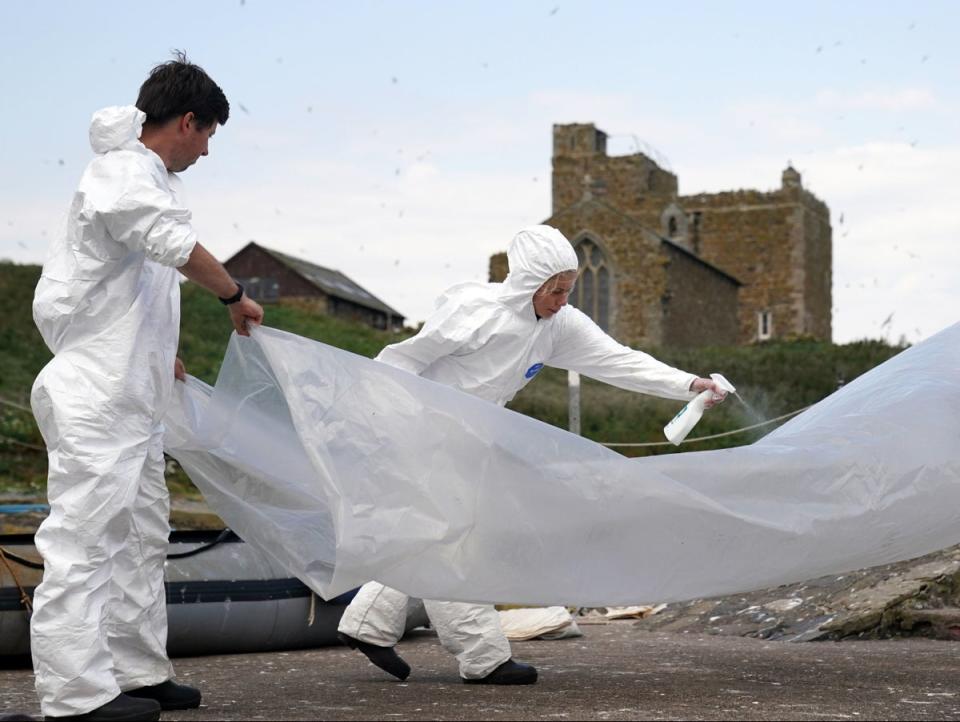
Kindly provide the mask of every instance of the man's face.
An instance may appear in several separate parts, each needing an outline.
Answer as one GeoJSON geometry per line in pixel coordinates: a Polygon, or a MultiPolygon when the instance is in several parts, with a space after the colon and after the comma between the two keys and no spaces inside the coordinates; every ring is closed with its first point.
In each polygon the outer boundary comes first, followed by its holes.
{"type": "Polygon", "coordinates": [[[207,156],[209,140],[216,132],[218,125],[215,121],[205,128],[201,126],[192,113],[188,113],[181,121],[179,139],[174,165],[170,170],[177,172],[185,170],[192,165],[202,156],[207,156]]]}
{"type": "Polygon", "coordinates": [[[565,272],[557,275],[549,279],[538,289],[533,298],[534,309],[538,318],[549,319],[567,304],[569,295],[573,290],[577,276],[576,272],[565,272]]]}

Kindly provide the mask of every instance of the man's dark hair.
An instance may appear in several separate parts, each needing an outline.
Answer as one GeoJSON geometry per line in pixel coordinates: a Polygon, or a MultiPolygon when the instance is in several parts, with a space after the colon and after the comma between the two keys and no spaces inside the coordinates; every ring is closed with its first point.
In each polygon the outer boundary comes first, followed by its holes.
{"type": "Polygon", "coordinates": [[[147,115],[146,124],[159,125],[192,111],[202,129],[216,122],[225,124],[229,116],[229,104],[222,90],[207,74],[202,68],[190,62],[182,51],[175,51],[175,59],[158,65],[151,70],[147,79],[140,88],[136,106],[147,115]]]}

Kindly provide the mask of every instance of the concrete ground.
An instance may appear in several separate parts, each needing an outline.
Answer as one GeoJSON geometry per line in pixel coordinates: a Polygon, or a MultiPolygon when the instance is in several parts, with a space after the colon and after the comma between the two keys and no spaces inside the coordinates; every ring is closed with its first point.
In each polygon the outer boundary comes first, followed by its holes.
{"type": "MultiPolygon", "coordinates": [[[[645,631],[631,621],[583,627],[585,637],[554,641],[515,642],[515,658],[537,665],[542,680],[533,687],[479,687],[460,684],[454,659],[443,651],[432,632],[418,632],[401,643],[400,650],[414,670],[406,684],[391,679],[355,652],[342,647],[278,653],[184,658],[174,660],[179,680],[202,688],[205,703],[199,710],[164,713],[163,720],[218,720],[505,719],[528,720],[709,719],[792,720],[837,719],[903,720],[960,718],[960,650],[955,642],[913,639],[795,644],[747,638],[645,631]]],[[[0,669],[0,713],[39,714],[30,669],[0,669]]]]}

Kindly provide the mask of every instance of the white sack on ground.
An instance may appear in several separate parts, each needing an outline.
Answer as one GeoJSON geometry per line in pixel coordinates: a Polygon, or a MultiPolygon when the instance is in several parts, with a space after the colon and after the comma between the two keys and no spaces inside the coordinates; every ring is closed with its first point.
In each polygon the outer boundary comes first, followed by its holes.
{"type": "Polygon", "coordinates": [[[524,641],[534,639],[556,640],[583,636],[570,612],[564,606],[554,606],[550,607],[523,608],[500,610],[498,614],[502,631],[509,641],[524,641]]]}
{"type": "Polygon", "coordinates": [[[326,599],[373,579],[417,597],[497,603],[598,606],[684,599],[766,587],[913,557],[960,542],[960,323],[872,370],[753,445],[733,449],[629,459],[583,438],[392,367],[267,327],[255,331],[252,338],[233,337],[214,390],[196,381],[178,385],[178,399],[167,417],[167,451],[180,461],[217,513],[247,541],[259,545],[326,599]]]}

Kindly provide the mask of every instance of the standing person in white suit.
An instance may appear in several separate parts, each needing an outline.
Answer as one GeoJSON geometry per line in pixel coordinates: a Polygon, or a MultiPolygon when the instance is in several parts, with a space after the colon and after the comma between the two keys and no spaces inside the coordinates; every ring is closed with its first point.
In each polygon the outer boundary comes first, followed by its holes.
{"type": "Polygon", "coordinates": [[[238,333],[247,334],[247,324],[262,321],[262,308],[244,294],[219,262],[198,243],[176,174],[208,154],[208,141],[229,116],[229,105],[222,91],[203,70],[182,57],[155,67],[141,88],[136,106],[111,107],[94,114],[89,137],[96,156],[84,171],[70,209],[65,233],[53,243],[35,293],[33,319],[54,356],[36,378],[31,405],[48,448],[50,513],[35,536],[45,564],[43,580],[35,592],[30,641],[41,710],[47,719],[120,720],[159,720],[161,710],[199,707],[200,690],[175,683],[165,648],[167,627],[163,573],[169,529],[169,499],[165,483],[161,421],[173,390],[174,377],[183,378],[185,369],[176,356],[180,321],[179,273],[220,296],[238,333]]]}
{"type": "MultiPolygon", "coordinates": [[[[508,250],[509,274],[503,284],[464,283],[447,290],[417,336],[385,348],[377,359],[503,406],[546,365],[575,371],[625,389],[686,401],[707,389],[716,393],[709,406],[723,399],[725,393],[714,381],[675,369],[613,340],[582,312],[566,304],[578,274],[578,260],[570,242],[557,230],[548,226],[536,226],[517,233],[508,250]]],[[[536,668],[512,661],[509,643],[501,630],[498,614],[492,605],[424,600],[426,611],[444,647],[458,658],[461,678],[466,683],[491,684],[531,684],[537,681],[536,668]]],[[[363,586],[345,612],[339,625],[340,640],[365,654],[376,666],[403,680],[411,670],[394,649],[404,630],[408,595],[372,581],[363,586]]]]}

